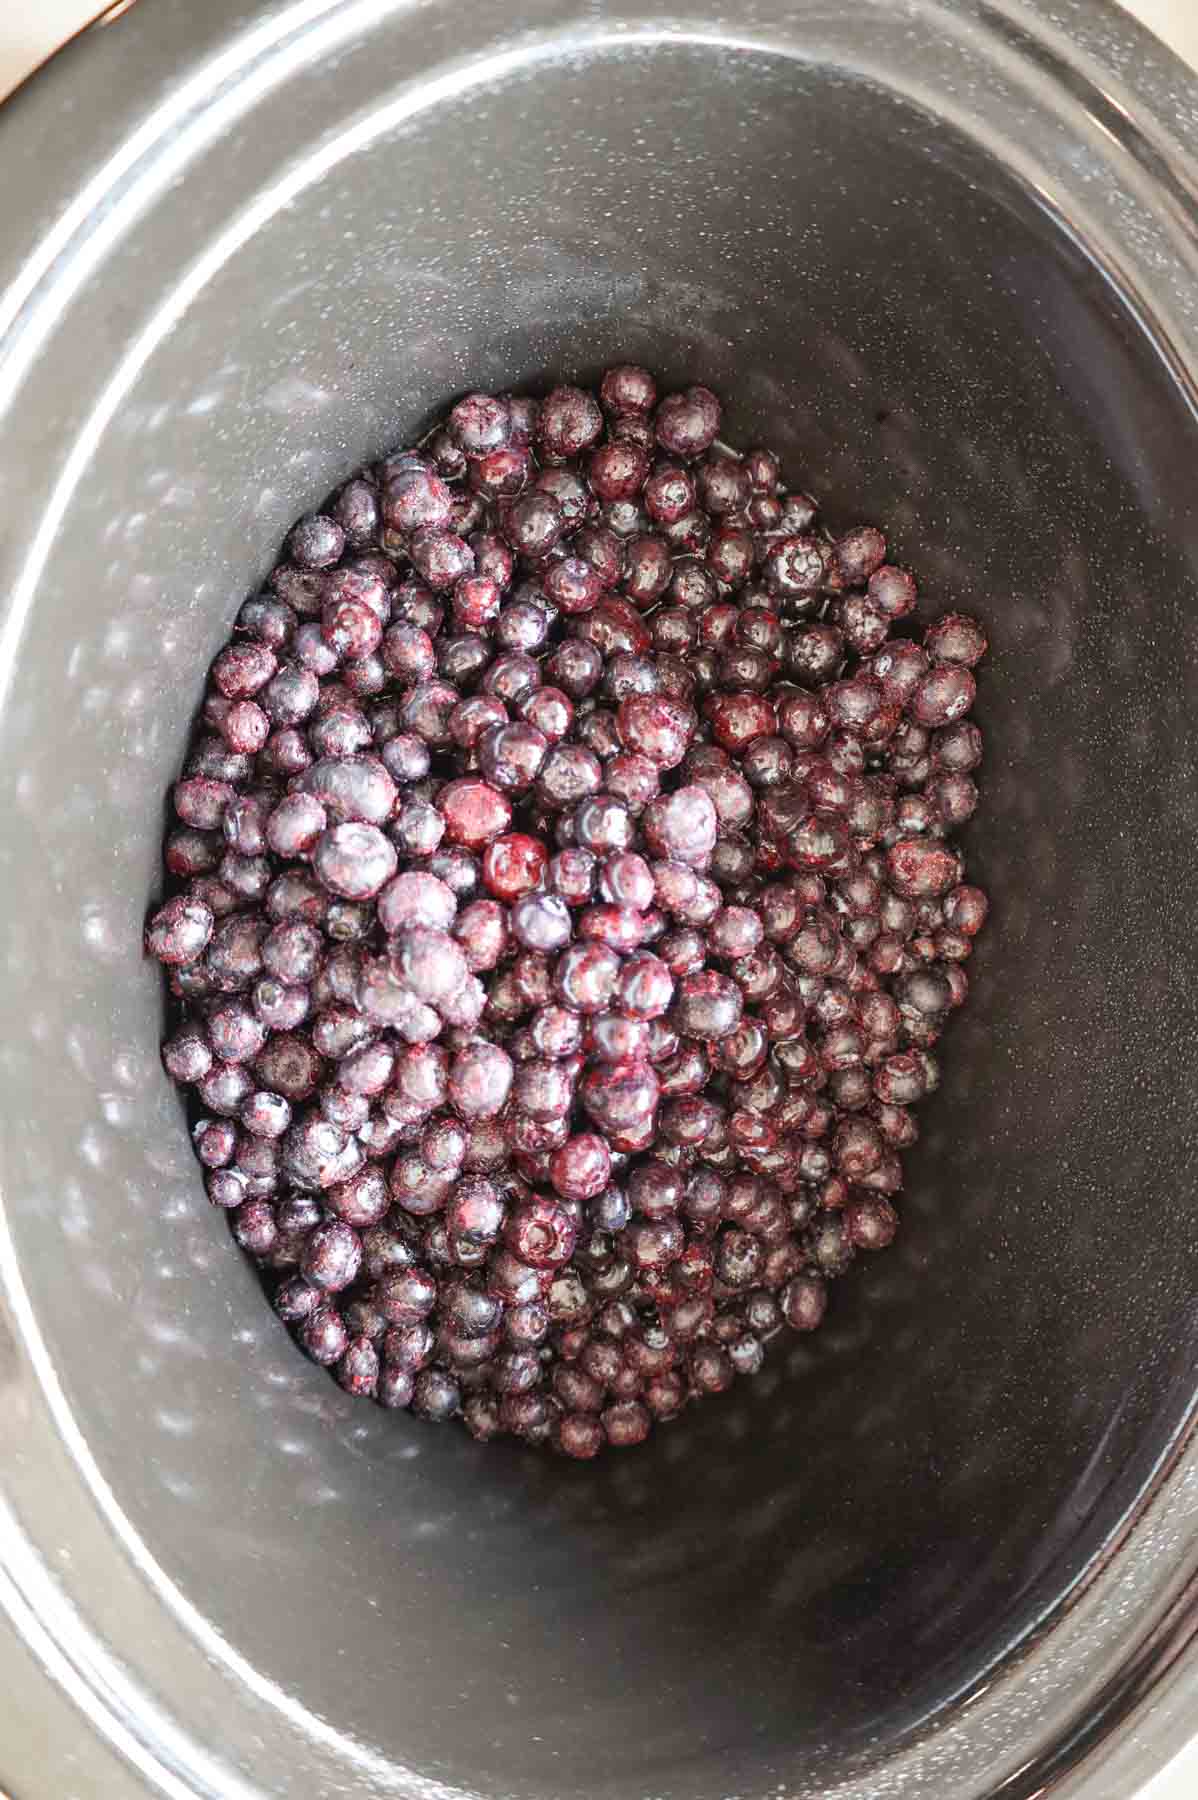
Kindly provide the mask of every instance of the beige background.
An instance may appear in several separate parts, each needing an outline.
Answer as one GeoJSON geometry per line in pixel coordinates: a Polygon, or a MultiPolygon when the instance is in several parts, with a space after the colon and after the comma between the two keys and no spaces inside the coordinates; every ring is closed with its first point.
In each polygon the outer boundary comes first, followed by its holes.
{"type": "MultiPolygon", "coordinates": [[[[0,96],[4,95],[60,43],[104,10],[95,0],[0,0],[0,96]]],[[[1198,68],[1198,0],[1128,0],[1129,9],[1175,49],[1198,68]]],[[[1193,1800],[1198,1791],[1198,1739],[1194,1746],[1136,1800],[1193,1800]]],[[[105,10],[112,14],[129,6],[134,0],[117,0],[105,10]]],[[[135,0],[138,5],[151,6],[155,0],[135,0]]]]}

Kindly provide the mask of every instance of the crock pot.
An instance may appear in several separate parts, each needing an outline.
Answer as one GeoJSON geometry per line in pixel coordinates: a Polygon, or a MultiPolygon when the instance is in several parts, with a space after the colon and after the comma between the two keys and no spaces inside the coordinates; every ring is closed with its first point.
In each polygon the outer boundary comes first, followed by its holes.
{"type": "Polygon", "coordinates": [[[1156,42],[1101,0],[746,0],[734,9],[537,0],[463,8],[438,0],[147,0],[58,55],[0,114],[6,197],[0,224],[0,893],[0,1192],[0,1594],[6,1609],[0,1775],[22,1800],[139,1796],[572,1800],[1125,1800],[1192,1730],[1195,1698],[1198,974],[1193,915],[1198,834],[1198,84],[1156,42]],[[457,390],[593,375],[614,358],[725,390],[731,441],[768,440],[839,525],[880,517],[934,610],[958,605],[983,617],[993,645],[979,709],[989,745],[970,868],[994,896],[993,921],[908,1178],[899,1243],[841,1284],[827,1329],[633,1452],[580,1468],[354,1405],[294,1349],[205,1199],[158,1055],[163,993],[139,942],[198,679],[291,519],[362,461],[411,436],[457,390]]]}

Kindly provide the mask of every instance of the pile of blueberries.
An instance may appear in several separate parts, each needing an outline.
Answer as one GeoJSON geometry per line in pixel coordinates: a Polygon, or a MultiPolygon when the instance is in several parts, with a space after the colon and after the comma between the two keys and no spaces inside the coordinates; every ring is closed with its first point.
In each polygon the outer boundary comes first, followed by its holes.
{"type": "Polygon", "coordinates": [[[480,1441],[506,1433],[580,1458],[645,1440],[654,1423],[760,1369],[772,1336],[821,1324],[829,1279],[893,1239],[915,1104],[938,1085],[933,1047],[968,988],[965,965],[988,908],[951,837],[975,810],[982,734],[968,718],[986,638],[975,620],[950,612],[913,636],[917,587],[872,525],[831,536],[765,449],[739,456],[719,442],[720,402],[701,385],[659,399],[651,373],[628,364],[607,370],[598,393],[561,385],[544,399],[469,394],[426,440],[360,472],[290,532],[284,557],[215,660],[165,848],[171,895],[149,921],[147,947],[168,969],[178,1017],[163,1052],[168,1074],[195,1094],[194,1141],[210,1197],[269,1280],[278,1314],[347,1391],[438,1421],[459,1415],[480,1441]]]}

